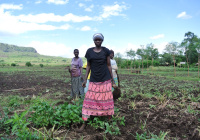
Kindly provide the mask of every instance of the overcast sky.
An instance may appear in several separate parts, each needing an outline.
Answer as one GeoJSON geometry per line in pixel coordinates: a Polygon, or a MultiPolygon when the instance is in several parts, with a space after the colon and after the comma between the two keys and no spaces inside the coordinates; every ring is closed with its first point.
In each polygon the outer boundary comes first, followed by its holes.
{"type": "Polygon", "coordinates": [[[41,54],[45,55],[69,57],[73,57],[73,49],[80,49],[80,56],[83,57],[88,48],[94,46],[92,38],[94,33],[102,33],[105,38],[103,45],[115,51],[115,53],[119,52],[123,54],[130,49],[137,50],[141,45],[145,45],[152,42],[161,54],[165,46],[169,42],[174,41],[181,42],[184,38],[184,34],[189,31],[193,32],[200,38],[200,0],[119,0],[0,0],[0,42],[3,43],[11,44],[28,47],[33,47],[41,54]]]}

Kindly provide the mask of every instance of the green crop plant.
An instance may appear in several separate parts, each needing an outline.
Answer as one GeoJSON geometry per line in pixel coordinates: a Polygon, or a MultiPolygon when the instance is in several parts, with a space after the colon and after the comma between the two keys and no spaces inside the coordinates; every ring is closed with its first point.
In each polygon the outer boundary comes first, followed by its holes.
{"type": "Polygon", "coordinates": [[[115,110],[115,114],[118,114],[113,116],[112,115],[112,119],[108,119],[108,118],[103,116],[97,117],[97,116],[92,119],[90,117],[89,122],[88,124],[95,128],[96,129],[100,129],[104,130],[105,135],[106,134],[108,133],[112,135],[116,135],[120,134],[120,130],[118,126],[118,124],[121,125],[125,126],[125,117],[123,116],[118,116],[120,115],[119,110],[118,108],[113,109],[115,110]]]}
{"type": "Polygon", "coordinates": [[[31,111],[34,111],[34,113],[32,113],[30,119],[29,117],[29,121],[33,122],[34,125],[39,126],[47,126],[51,124],[53,124],[53,122],[54,108],[51,106],[46,102],[42,102],[40,103],[35,105],[31,107],[31,111]]]}
{"type": "Polygon", "coordinates": [[[31,132],[29,128],[28,129],[28,125],[31,123],[27,122],[27,121],[25,117],[29,111],[30,110],[28,110],[23,112],[19,115],[15,112],[14,116],[11,117],[11,119],[7,120],[5,124],[11,124],[12,128],[12,135],[14,135],[18,137],[16,138],[23,139],[40,139],[35,132],[31,132]]]}
{"type": "Polygon", "coordinates": [[[8,101],[8,106],[13,107],[19,107],[23,102],[23,98],[18,96],[9,96],[8,101]]]}
{"type": "Polygon", "coordinates": [[[156,105],[149,104],[150,109],[155,108],[156,108],[156,105]]]}
{"type": "Polygon", "coordinates": [[[58,106],[52,107],[55,105],[45,102],[41,102],[36,104],[31,107],[31,111],[35,112],[33,114],[32,112],[30,119],[29,117],[29,121],[33,122],[33,123],[36,127],[47,126],[51,125],[52,127],[53,125],[60,126],[69,126],[73,123],[81,123],[82,121],[81,114],[82,108],[81,99],[77,100],[79,101],[74,101],[74,104],[68,104],[67,102],[58,106]]]}
{"type": "Polygon", "coordinates": [[[166,135],[167,137],[168,132],[164,132],[160,131],[159,135],[156,135],[150,132],[146,132],[146,130],[144,133],[140,134],[139,135],[136,131],[136,137],[135,135],[136,140],[165,140],[166,135]]]}
{"type": "MultiPolygon", "coordinates": [[[[95,128],[96,129],[101,129],[105,131],[103,132],[107,134],[108,133],[112,135],[118,135],[120,134],[120,130],[117,124],[117,120],[116,118],[112,120],[108,121],[107,118],[103,117],[96,117],[92,120],[90,119],[88,124],[95,128]]],[[[125,123],[120,123],[123,124],[125,123]]]]}
{"type": "Polygon", "coordinates": [[[55,125],[50,129],[48,131],[46,127],[41,128],[44,129],[43,130],[43,132],[40,127],[40,129],[37,129],[32,127],[32,129],[33,129],[38,132],[41,136],[40,137],[42,136],[42,139],[52,140],[56,139],[56,136],[55,136],[59,128],[55,129],[55,125]]]}
{"type": "Polygon", "coordinates": [[[186,98],[188,98],[193,102],[199,102],[200,100],[200,96],[199,94],[196,98],[194,95],[188,95],[188,97],[186,98]]]}
{"type": "Polygon", "coordinates": [[[129,107],[132,107],[130,108],[134,110],[135,108],[136,110],[136,105],[135,101],[131,101],[130,103],[129,101],[129,107]]]}
{"type": "Polygon", "coordinates": [[[147,122],[146,124],[147,120],[143,121],[141,121],[140,129],[143,131],[147,128],[146,127],[147,122]]]}
{"type": "Polygon", "coordinates": [[[7,125],[6,123],[10,118],[8,115],[10,111],[9,110],[7,107],[4,107],[3,110],[2,114],[0,111],[0,119],[1,117],[0,122],[0,130],[2,130],[6,132],[8,135],[10,132],[11,127],[8,123],[7,125]]]}
{"type": "Polygon", "coordinates": [[[188,113],[196,115],[200,113],[200,111],[198,110],[196,110],[192,109],[190,105],[187,106],[187,111],[188,113]]]}

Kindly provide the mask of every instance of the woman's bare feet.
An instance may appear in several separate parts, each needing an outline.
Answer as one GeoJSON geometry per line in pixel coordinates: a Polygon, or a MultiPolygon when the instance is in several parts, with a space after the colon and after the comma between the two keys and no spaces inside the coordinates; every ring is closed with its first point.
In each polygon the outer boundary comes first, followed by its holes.
{"type": "Polygon", "coordinates": [[[79,133],[83,132],[84,128],[85,130],[86,125],[85,121],[80,128],[75,131],[79,133]]]}

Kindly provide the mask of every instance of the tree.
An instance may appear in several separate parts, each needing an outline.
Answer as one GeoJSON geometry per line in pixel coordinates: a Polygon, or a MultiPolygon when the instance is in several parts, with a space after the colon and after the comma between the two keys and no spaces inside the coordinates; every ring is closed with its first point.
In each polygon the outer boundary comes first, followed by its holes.
{"type": "Polygon", "coordinates": [[[29,67],[33,65],[29,62],[25,62],[27,63],[25,65],[29,67]]]}
{"type": "Polygon", "coordinates": [[[198,38],[194,33],[190,32],[186,32],[188,33],[185,33],[185,38],[182,42],[181,45],[184,49],[185,50],[185,54],[187,58],[188,63],[191,64],[197,62],[198,56],[198,54],[196,50],[196,45],[194,45],[198,42],[198,38]]]}
{"type": "Polygon", "coordinates": [[[130,49],[130,50],[126,52],[128,57],[132,58],[131,59],[131,61],[134,57],[135,59],[136,54],[134,50],[130,49]]]}
{"type": "Polygon", "coordinates": [[[15,67],[17,65],[14,63],[12,63],[11,66],[15,67]]]}
{"type": "Polygon", "coordinates": [[[164,52],[166,53],[164,53],[160,55],[162,58],[161,62],[162,60],[161,64],[164,65],[167,63],[172,64],[173,60],[172,56],[171,55],[171,54],[164,52]]]}
{"type": "MultiPolygon", "coordinates": [[[[131,69],[132,67],[132,60],[135,58],[136,54],[134,50],[130,49],[130,50],[126,52],[128,58],[129,56],[131,59],[131,69]]],[[[134,61],[134,67],[135,65],[135,59],[134,61]]]]}
{"type": "Polygon", "coordinates": [[[175,57],[178,53],[178,49],[179,45],[177,42],[171,42],[167,44],[165,50],[165,51],[173,56],[174,66],[174,75],[176,78],[176,74],[175,63],[175,57]]]}
{"type": "Polygon", "coordinates": [[[198,40],[197,36],[193,33],[192,32],[188,32],[186,33],[185,34],[185,39],[182,41],[181,46],[184,50],[185,51],[184,53],[186,57],[188,69],[188,77],[189,75],[189,64],[191,64],[197,61],[198,57],[198,54],[196,50],[196,45],[195,45],[198,41],[198,40]]]}
{"type": "Polygon", "coordinates": [[[145,55],[144,46],[145,45],[141,45],[140,44],[141,48],[137,49],[136,54],[141,57],[142,61],[142,74],[143,72],[143,60],[145,55]]]}
{"type": "Polygon", "coordinates": [[[42,68],[44,65],[43,64],[39,64],[40,67],[42,68]]]}
{"type": "Polygon", "coordinates": [[[199,72],[200,58],[200,38],[198,38],[198,40],[195,45],[196,45],[196,50],[198,54],[198,79],[199,77],[199,72]]]}
{"type": "Polygon", "coordinates": [[[117,62],[117,64],[121,66],[122,62],[122,54],[118,53],[116,53],[115,56],[115,58],[117,62]]]}
{"type": "Polygon", "coordinates": [[[157,48],[153,48],[155,47],[154,44],[150,43],[151,44],[147,44],[145,50],[144,49],[146,60],[147,58],[147,69],[148,67],[148,60],[150,59],[152,62],[152,67],[153,65],[153,61],[154,59],[158,59],[159,53],[158,54],[158,49],[157,48]]]}

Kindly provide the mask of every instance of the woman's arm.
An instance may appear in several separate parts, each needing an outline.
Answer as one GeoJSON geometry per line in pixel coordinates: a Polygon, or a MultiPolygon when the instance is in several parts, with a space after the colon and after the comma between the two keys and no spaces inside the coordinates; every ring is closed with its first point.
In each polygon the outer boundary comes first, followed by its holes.
{"type": "Polygon", "coordinates": [[[82,77],[83,79],[82,69],[84,68],[80,67],[81,78],[82,77]]]}
{"type": "Polygon", "coordinates": [[[87,61],[86,73],[85,76],[84,81],[82,85],[84,88],[86,86],[87,80],[88,75],[90,71],[90,68],[91,66],[89,61],[87,61]]]}
{"type": "Polygon", "coordinates": [[[117,86],[115,85],[113,76],[112,72],[112,68],[110,62],[110,56],[107,56],[107,65],[112,79],[112,86],[115,87],[117,86]]]}
{"type": "Polygon", "coordinates": [[[80,75],[83,80],[83,72],[82,74],[83,70],[82,72],[83,68],[83,62],[81,58],[80,59],[79,63],[80,75]]]}

